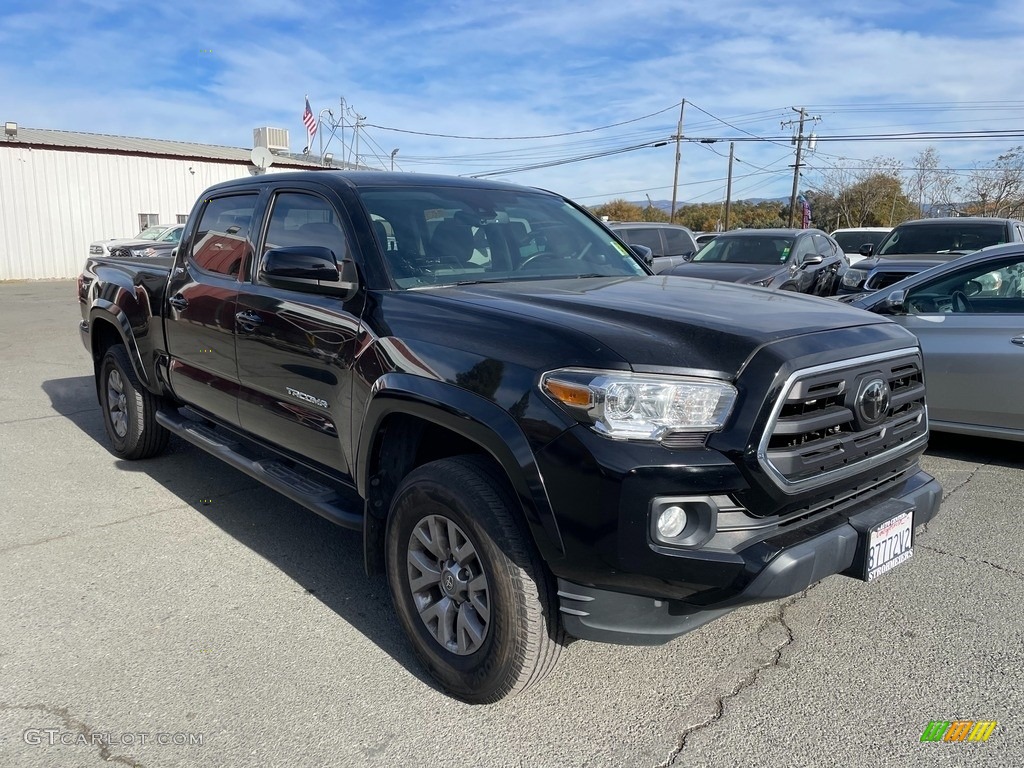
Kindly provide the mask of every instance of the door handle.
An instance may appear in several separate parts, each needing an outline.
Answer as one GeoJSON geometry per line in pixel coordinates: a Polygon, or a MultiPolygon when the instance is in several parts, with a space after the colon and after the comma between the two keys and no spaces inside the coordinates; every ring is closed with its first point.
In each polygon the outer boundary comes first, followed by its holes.
{"type": "Polygon", "coordinates": [[[238,325],[243,332],[252,333],[263,323],[262,317],[257,313],[250,311],[237,312],[235,316],[238,325]]]}
{"type": "Polygon", "coordinates": [[[1011,343],[1021,346],[1024,346],[1024,335],[1014,337],[1010,339],[1011,343]]]}
{"type": "Polygon", "coordinates": [[[188,307],[189,303],[187,299],[179,293],[168,300],[168,303],[174,308],[180,311],[184,310],[188,307]]]}

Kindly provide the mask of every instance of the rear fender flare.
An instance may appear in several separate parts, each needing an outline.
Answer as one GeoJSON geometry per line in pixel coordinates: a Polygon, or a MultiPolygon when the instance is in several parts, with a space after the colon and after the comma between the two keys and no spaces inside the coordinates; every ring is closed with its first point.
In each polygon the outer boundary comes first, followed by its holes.
{"type": "MultiPolygon", "coordinates": [[[[134,371],[141,382],[148,388],[152,387],[151,377],[143,364],[141,354],[135,339],[131,324],[127,314],[121,307],[105,299],[97,298],[94,302],[89,315],[90,346],[95,358],[97,352],[95,344],[96,331],[99,323],[103,323],[116,329],[120,337],[121,343],[125,346],[134,371]]],[[[95,359],[97,367],[100,359],[95,359]]]]}

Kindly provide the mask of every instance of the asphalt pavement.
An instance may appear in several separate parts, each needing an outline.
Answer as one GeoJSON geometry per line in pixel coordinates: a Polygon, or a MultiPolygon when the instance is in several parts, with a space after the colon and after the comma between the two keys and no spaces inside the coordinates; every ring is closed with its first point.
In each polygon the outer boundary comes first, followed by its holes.
{"type": "Polygon", "coordinates": [[[468,706],[441,693],[421,671],[395,619],[384,580],[363,575],[359,535],[340,529],[177,439],[163,457],[140,462],[121,462],[108,451],[88,357],[77,336],[78,311],[73,281],[0,284],[0,766],[303,766],[903,766],[1024,766],[1024,471],[1024,444],[935,436],[923,464],[947,489],[942,511],[918,540],[913,558],[871,584],[835,576],[790,599],[742,609],[662,647],[638,648],[574,641],[549,679],[525,695],[488,706],[468,706]],[[929,721],[998,721],[987,742],[921,742],[929,721]]]}

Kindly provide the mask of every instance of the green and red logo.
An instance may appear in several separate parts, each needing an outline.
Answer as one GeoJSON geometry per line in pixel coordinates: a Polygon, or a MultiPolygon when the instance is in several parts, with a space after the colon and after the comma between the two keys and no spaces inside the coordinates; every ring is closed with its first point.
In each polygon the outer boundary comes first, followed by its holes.
{"type": "Polygon", "coordinates": [[[930,721],[920,738],[920,742],[960,742],[964,741],[979,742],[987,741],[997,726],[997,721],[979,721],[959,720],[957,721],[930,721]]]}

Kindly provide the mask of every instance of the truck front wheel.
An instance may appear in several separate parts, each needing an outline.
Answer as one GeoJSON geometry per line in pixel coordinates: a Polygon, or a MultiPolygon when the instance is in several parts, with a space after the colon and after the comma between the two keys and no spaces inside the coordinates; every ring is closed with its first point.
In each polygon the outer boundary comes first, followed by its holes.
{"type": "Polygon", "coordinates": [[[143,387],[136,376],[124,345],[118,344],[108,348],[101,361],[98,371],[99,398],[103,411],[104,425],[116,456],[130,460],[147,458],[157,455],[167,446],[169,432],[156,422],[159,399],[143,387]]]}
{"type": "Polygon", "coordinates": [[[396,612],[417,654],[430,673],[450,693],[470,703],[489,703],[520,692],[543,678],[555,666],[562,644],[552,581],[512,509],[515,502],[506,482],[493,463],[481,457],[465,456],[435,461],[417,468],[404,479],[394,497],[387,526],[386,545],[387,574],[396,612]]]}

